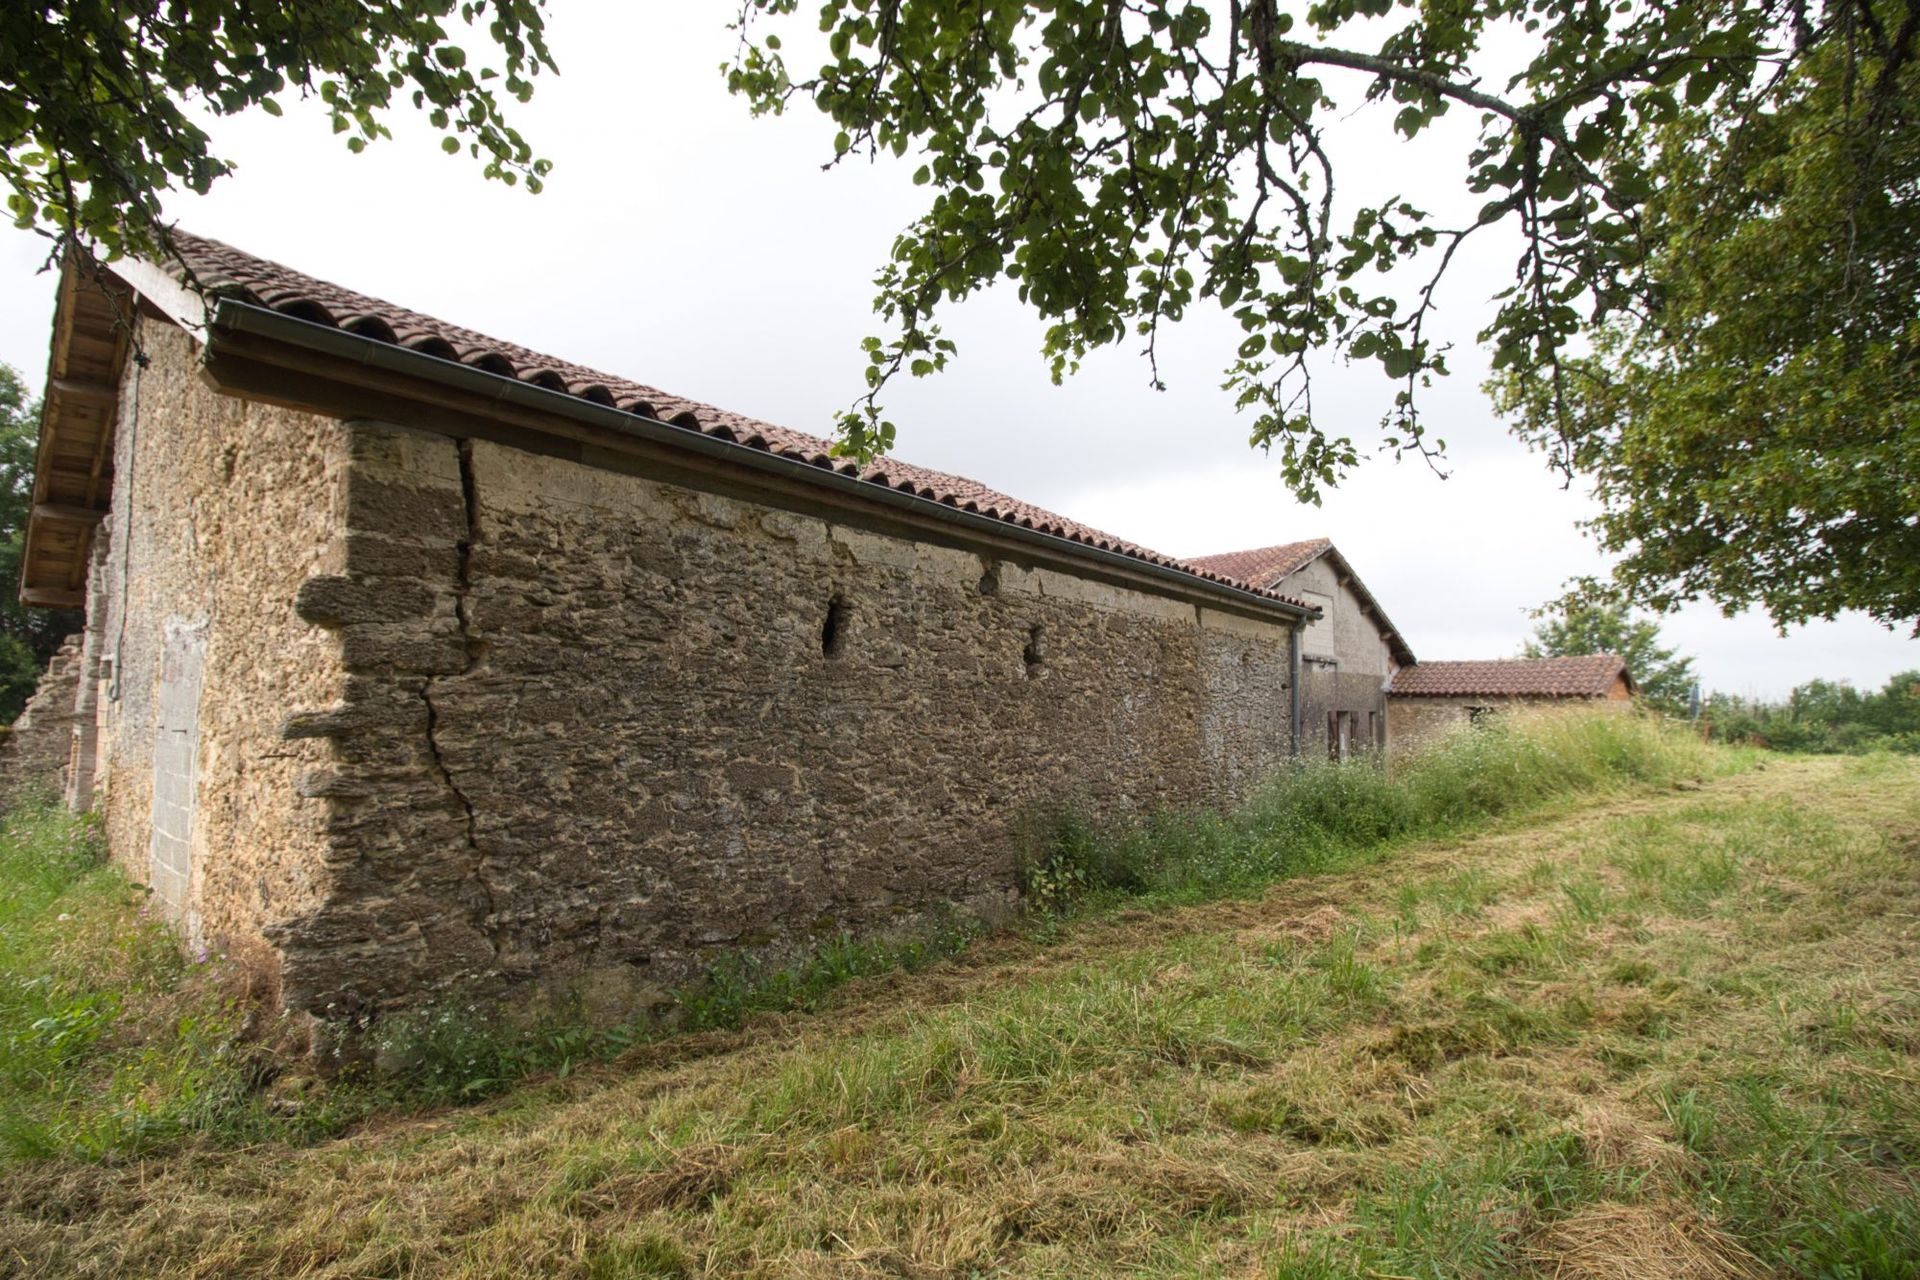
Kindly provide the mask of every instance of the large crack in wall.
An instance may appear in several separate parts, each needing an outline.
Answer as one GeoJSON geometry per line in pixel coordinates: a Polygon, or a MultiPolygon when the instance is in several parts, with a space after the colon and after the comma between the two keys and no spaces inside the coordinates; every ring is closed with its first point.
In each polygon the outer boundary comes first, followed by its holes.
{"type": "MultiPolygon", "coordinates": [[[[419,688],[426,714],[425,736],[429,754],[438,777],[461,808],[465,822],[465,843],[471,858],[470,877],[485,903],[485,911],[476,929],[488,940],[497,958],[503,949],[498,930],[498,902],[485,873],[485,853],[478,840],[476,809],[469,795],[461,788],[449,766],[439,740],[440,712],[434,700],[434,688],[440,680],[456,677],[428,675],[419,688]]],[[[479,513],[470,440],[458,444],[459,469],[466,524],[465,536],[456,542],[455,614],[463,647],[464,664],[458,676],[468,676],[476,669],[485,645],[472,634],[469,613],[473,548],[479,537],[479,513]]]]}
{"type": "Polygon", "coordinates": [[[710,966],[715,946],[802,948],[821,936],[892,929],[946,903],[992,916],[1010,908],[1016,886],[1018,821],[1035,806],[1069,798],[1093,817],[1193,805],[1239,788],[1287,753],[1288,629],[1054,571],[936,545],[502,446],[365,423],[354,432],[340,573],[312,575],[300,588],[300,617],[339,632],[345,681],[337,702],[301,713],[288,735],[334,737],[337,770],[314,770],[301,795],[325,800],[339,866],[327,901],[287,934],[298,1001],[307,1008],[390,1008],[452,990],[577,981],[585,999],[640,1002],[710,966]]]}

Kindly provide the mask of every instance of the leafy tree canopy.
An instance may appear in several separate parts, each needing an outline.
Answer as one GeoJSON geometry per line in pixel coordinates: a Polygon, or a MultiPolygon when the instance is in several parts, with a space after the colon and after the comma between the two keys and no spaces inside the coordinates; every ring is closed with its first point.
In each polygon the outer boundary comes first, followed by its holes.
{"type": "Polygon", "coordinates": [[[1448,360],[1428,331],[1436,289],[1464,240],[1500,225],[1518,234],[1519,254],[1482,333],[1518,429],[1570,476],[1592,477],[1607,510],[1596,531],[1624,559],[1619,586],[1656,608],[1705,592],[1730,609],[1758,602],[1782,622],[1858,606],[1887,621],[1920,617],[1916,289],[1920,7],[1911,0],[1729,0],[1604,4],[1556,0],[1320,0],[1284,11],[1274,0],[1050,0],[828,0],[817,10],[825,61],[789,66],[800,0],[742,0],[731,86],[762,113],[808,99],[838,123],[835,155],[912,154],[928,200],[879,273],[867,395],[841,418],[842,450],[867,456],[894,440],[878,399],[894,375],[934,373],[956,353],[937,322],[940,307],[1004,277],[1049,324],[1043,348],[1058,378],[1092,348],[1137,338],[1151,361],[1161,325],[1204,303],[1227,309],[1245,334],[1225,365],[1226,385],[1253,414],[1252,442],[1279,450],[1287,482],[1308,501],[1358,463],[1362,444],[1314,412],[1311,360],[1327,354],[1374,365],[1395,387],[1381,442],[1393,452],[1435,453],[1417,398],[1448,360]],[[1380,104],[1412,146],[1446,113],[1471,112],[1479,136],[1458,177],[1480,208],[1460,225],[1440,226],[1415,193],[1371,205],[1337,199],[1341,170],[1327,128],[1362,103],[1380,104]],[[1489,78],[1495,45],[1518,40],[1530,51],[1517,75],[1489,78]]]}
{"type": "MultiPolygon", "coordinates": [[[[1803,87],[1764,113],[1720,129],[1705,115],[1683,117],[1662,141],[1659,189],[1647,206],[1659,307],[1645,315],[1623,314],[1594,329],[1592,354],[1563,362],[1558,390],[1541,369],[1516,369],[1496,391],[1535,444],[1564,452],[1568,467],[1593,478],[1605,509],[1592,526],[1604,548],[1619,555],[1613,588],[1659,609],[1705,594],[1728,609],[1763,606],[1781,626],[1857,607],[1890,624],[1920,619],[1920,67],[1909,60],[1884,98],[1836,42],[1816,50],[1788,80],[1803,87]]],[[[1902,24],[1910,44],[1916,6],[1902,24]]]]}
{"type": "Polygon", "coordinates": [[[81,629],[84,616],[75,611],[24,608],[17,597],[32,492],[40,415],[39,402],[30,399],[23,379],[14,368],[0,363],[0,723],[12,722],[31,695],[43,668],[65,637],[81,629]]]}
{"type": "Polygon", "coordinates": [[[302,0],[295,4],[252,4],[229,0],[76,0],[58,5],[31,3],[0,6],[0,171],[9,187],[8,208],[15,224],[118,254],[164,251],[160,220],[162,194],[177,187],[203,193],[231,167],[213,151],[196,114],[229,115],[256,108],[278,116],[283,92],[318,96],[354,152],[389,132],[381,120],[399,96],[427,114],[449,154],[465,149],[484,164],[485,175],[538,190],[548,168],[502,115],[501,95],[525,102],[538,70],[554,68],[544,41],[542,0],[423,0],[369,5],[353,0],[302,0]],[[454,16],[499,62],[472,58],[448,26],[454,16]]]}
{"type": "Polygon", "coordinates": [[[1523,649],[1524,656],[1532,658],[1608,654],[1622,656],[1644,700],[1671,714],[1686,712],[1694,677],[1691,658],[1679,656],[1676,651],[1661,644],[1657,624],[1647,619],[1635,619],[1624,604],[1575,604],[1541,620],[1523,649]]]}
{"type": "MultiPolygon", "coordinates": [[[[1313,362],[1330,356],[1376,367],[1394,389],[1378,441],[1393,453],[1442,451],[1419,412],[1419,391],[1447,370],[1447,351],[1428,332],[1437,289],[1465,240],[1505,226],[1521,246],[1484,330],[1505,407],[1521,435],[1596,487],[1605,509],[1594,530],[1621,562],[1613,584],[1627,599],[1659,608],[1705,593],[1730,610],[1757,603],[1783,624],[1858,607],[1889,623],[1920,619],[1920,320],[1920,61],[1920,0],[1653,0],[1649,2],[1318,0],[1284,11],[1276,0],[828,0],[803,24],[798,0],[738,0],[739,52],[726,72],[757,112],[809,99],[838,123],[835,156],[912,153],[928,202],[880,270],[866,395],[840,419],[841,449],[864,457],[893,442],[879,399],[894,375],[934,373],[955,354],[938,310],[1004,276],[1049,324],[1043,349],[1060,377],[1092,348],[1137,338],[1152,361],[1162,322],[1216,304],[1242,328],[1224,376],[1297,495],[1312,501],[1359,462],[1364,442],[1314,412],[1313,362]],[[1342,197],[1330,123],[1370,103],[1414,146],[1449,112],[1471,115],[1478,135],[1458,178],[1478,212],[1445,226],[1412,194],[1372,203],[1342,197]],[[825,51],[790,71],[781,36],[817,24],[825,51]],[[1509,45],[1526,51],[1511,77],[1491,71],[1509,45]]],[[[537,189],[546,168],[502,114],[551,62],[540,0],[324,0],[268,7],[225,0],[82,0],[0,8],[0,163],[16,223],[108,254],[165,252],[160,199],[170,189],[204,191],[228,170],[198,120],[277,105],[286,92],[318,96],[353,150],[386,133],[386,113],[407,100],[491,176],[537,189]]]]}

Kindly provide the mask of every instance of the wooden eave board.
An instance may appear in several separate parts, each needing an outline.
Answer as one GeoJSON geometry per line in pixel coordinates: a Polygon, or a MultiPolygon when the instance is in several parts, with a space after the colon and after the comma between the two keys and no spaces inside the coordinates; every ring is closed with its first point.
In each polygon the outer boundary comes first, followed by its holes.
{"type": "Polygon", "coordinates": [[[19,592],[24,604],[71,608],[81,603],[95,528],[111,497],[113,433],[118,411],[117,387],[128,354],[131,296],[124,286],[91,269],[79,269],[71,260],[64,270],[58,296],[33,490],[34,511],[29,517],[19,592]]]}

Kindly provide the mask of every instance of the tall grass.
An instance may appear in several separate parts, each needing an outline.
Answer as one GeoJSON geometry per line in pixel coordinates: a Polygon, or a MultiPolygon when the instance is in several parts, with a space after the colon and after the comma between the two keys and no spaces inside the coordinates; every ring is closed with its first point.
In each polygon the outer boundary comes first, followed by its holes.
{"type": "Polygon", "coordinates": [[[673,990],[667,1007],[608,1024],[591,1018],[566,997],[534,1016],[503,1020],[484,1003],[445,1002],[372,1020],[351,1047],[362,1055],[371,1050],[372,1075],[360,1074],[357,1084],[385,1095],[392,1103],[459,1103],[489,1096],[536,1072],[570,1073],[577,1065],[610,1059],[637,1045],[672,1035],[737,1029],[756,1014],[818,1010],[841,988],[858,978],[919,970],[959,952],[982,931],[978,921],[955,913],[937,913],[916,927],[882,939],[839,934],[781,962],[752,952],[724,955],[701,979],[673,990]]]}
{"type": "Polygon", "coordinates": [[[15,806],[0,830],[0,1154],[31,1157],[64,1154],[95,1158],[148,1148],[188,1133],[216,1128],[238,1137],[239,1113],[259,1114],[251,1099],[257,1050],[242,1037],[247,1011],[215,961],[183,955],[171,930],[147,907],[146,896],[106,862],[96,827],[48,803],[15,806]]]}
{"type": "MultiPolygon", "coordinates": [[[[458,1103],[497,1094],[533,1073],[567,1071],[662,1036],[735,1027],[760,1012],[818,1009],[851,979],[923,967],[964,948],[978,927],[962,917],[937,917],[920,930],[889,939],[836,938],[795,959],[724,959],[705,980],[675,991],[670,1011],[599,1026],[563,1000],[535,1017],[501,1017],[491,1008],[456,1000],[386,1018],[363,1029],[330,1083],[274,1075],[288,1067],[247,1033],[252,1009],[219,958],[182,956],[174,935],[103,854],[96,829],[49,806],[17,808],[0,831],[0,1155],[110,1157],[197,1135],[218,1143],[320,1138],[380,1112],[458,1103]]],[[[1031,900],[1045,913],[1106,895],[1190,900],[1377,855],[1397,840],[1457,830],[1564,796],[1700,776],[1726,766],[1728,755],[1634,717],[1570,716],[1482,728],[1388,773],[1366,765],[1291,769],[1231,814],[1168,815],[1104,830],[1070,818],[1051,823],[1026,878],[1031,900]]],[[[1334,978],[1358,991],[1367,975],[1357,969],[1334,978]]]]}
{"type": "Polygon", "coordinates": [[[1122,897],[1188,901],[1255,887],[1282,877],[1335,869],[1378,854],[1401,840],[1444,836],[1562,799],[1638,786],[1673,784],[1740,767],[1748,755],[1706,746],[1686,731],[1645,715],[1567,711],[1497,717],[1386,769],[1373,762],[1296,764],[1231,812],[1166,813],[1102,827],[1069,812],[1038,823],[1026,849],[1025,884],[1030,900],[1046,911],[1122,897]]]}

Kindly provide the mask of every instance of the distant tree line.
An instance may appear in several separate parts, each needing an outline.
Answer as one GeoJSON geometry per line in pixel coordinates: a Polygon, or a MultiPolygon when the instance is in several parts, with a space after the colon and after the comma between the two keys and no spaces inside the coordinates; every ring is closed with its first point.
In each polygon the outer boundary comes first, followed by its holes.
{"type": "Polygon", "coordinates": [[[1758,745],[1781,751],[1812,753],[1862,753],[1881,749],[1920,754],[1920,669],[1894,675],[1879,692],[1861,693],[1848,683],[1818,679],[1799,686],[1784,701],[1770,702],[1717,693],[1708,699],[1705,712],[1712,736],[1717,740],[1758,745]]]}

